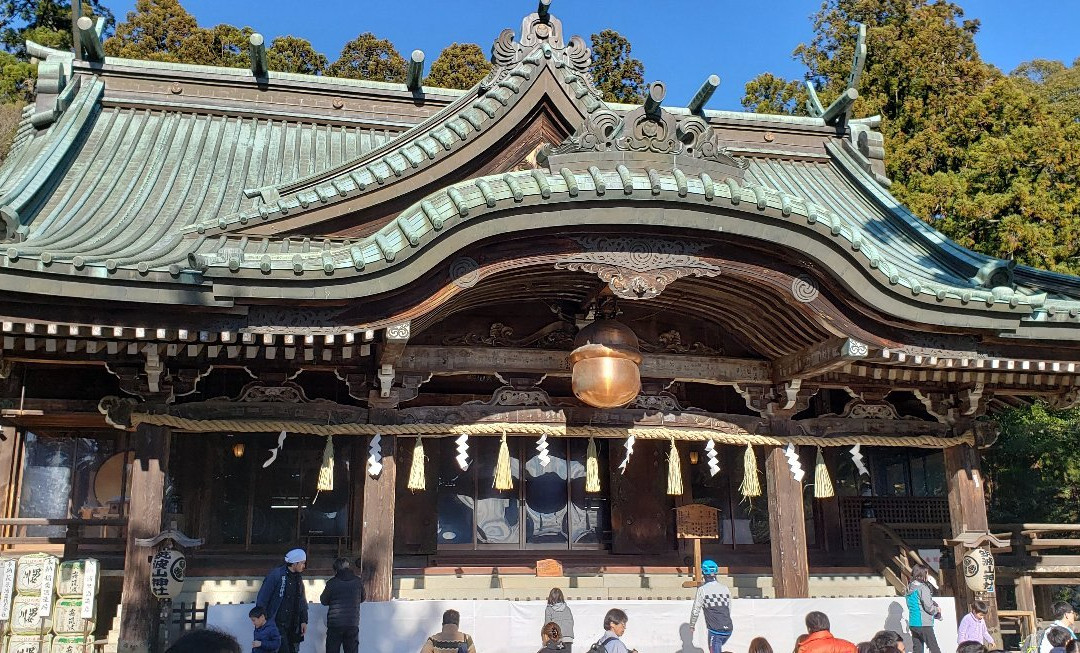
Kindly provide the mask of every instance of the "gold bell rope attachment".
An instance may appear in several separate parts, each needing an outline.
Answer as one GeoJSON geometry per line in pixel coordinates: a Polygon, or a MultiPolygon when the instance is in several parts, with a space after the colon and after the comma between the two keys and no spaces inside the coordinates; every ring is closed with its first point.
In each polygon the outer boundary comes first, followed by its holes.
{"type": "Polygon", "coordinates": [[[513,489],[512,475],[510,464],[506,432],[503,431],[500,444],[493,485],[495,489],[502,491],[513,489]]]}
{"type": "Polygon", "coordinates": [[[835,491],[827,468],[823,457],[822,450],[819,446],[817,450],[815,470],[814,495],[815,498],[830,498],[835,496],[835,491]]]}
{"type": "Polygon", "coordinates": [[[677,445],[673,437],[670,441],[671,446],[669,456],[668,477],[667,494],[673,496],[683,495],[683,483],[681,471],[681,463],[677,445]]]}
{"type": "Polygon", "coordinates": [[[317,485],[317,491],[333,491],[334,487],[334,452],[332,436],[327,436],[323,454],[322,461],[318,474],[317,485]]]}
{"type": "Polygon", "coordinates": [[[739,490],[741,494],[744,498],[752,498],[761,496],[762,492],[759,480],[759,474],[756,456],[751,445],[748,444],[744,454],[744,477],[740,485],[739,490]]]}
{"type": "Polygon", "coordinates": [[[413,452],[407,488],[412,491],[426,490],[425,469],[425,458],[422,440],[422,436],[417,436],[413,452]]]}
{"type": "Polygon", "coordinates": [[[589,438],[587,449],[585,492],[594,493],[600,492],[600,481],[598,467],[598,458],[596,444],[594,438],[589,438]]]}

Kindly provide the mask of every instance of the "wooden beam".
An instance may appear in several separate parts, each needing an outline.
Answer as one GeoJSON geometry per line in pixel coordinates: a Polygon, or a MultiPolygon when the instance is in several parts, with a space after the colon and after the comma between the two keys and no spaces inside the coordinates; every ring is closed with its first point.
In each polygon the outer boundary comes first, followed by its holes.
{"type": "Polygon", "coordinates": [[[384,435],[381,439],[382,469],[376,479],[368,475],[364,481],[363,527],[361,545],[361,576],[364,586],[366,601],[390,601],[392,596],[393,554],[396,494],[396,437],[384,435]]]}
{"type": "MultiPolygon", "coordinates": [[[[946,448],[944,452],[951,529],[953,539],[965,532],[988,532],[989,528],[978,451],[967,444],[946,448]]],[[[957,616],[966,614],[968,606],[976,598],[986,601],[990,608],[990,613],[986,615],[987,627],[992,631],[999,629],[996,594],[981,594],[977,596],[968,589],[964,580],[963,559],[967,551],[963,545],[953,547],[954,570],[956,581],[957,616]]]]}
{"type": "Polygon", "coordinates": [[[774,591],[776,598],[809,598],[809,576],[802,483],[794,479],[782,447],[768,447],[766,456],[767,489],[774,591]]]}
{"type": "Polygon", "coordinates": [[[168,468],[171,434],[168,428],[142,424],[138,427],[132,437],[135,453],[135,459],[131,474],[131,494],[124,568],[124,579],[121,600],[121,623],[117,653],[147,653],[156,637],[158,618],[158,600],[150,593],[150,567],[147,559],[155,553],[153,547],[143,547],[136,544],[136,538],[152,538],[161,532],[163,516],[165,480],[168,468]]]}
{"type": "MultiPolygon", "coordinates": [[[[544,374],[554,376],[570,376],[571,370],[568,361],[569,352],[519,348],[449,347],[411,345],[406,347],[395,368],[400,372],[443,375],[504,373],[509,372],[544,374]]],[[[751,359],[665,354],[644,354],[641,369],[641,377],[712,383],[771,383],[771,371],[769,362],[751,359]]]]}
{"type": "Polygon", "coordinates": [[[869,348],[866,344],[851,338],[835,338],[772,361],[774,381],[779,383],[795,379],[807,378],[826,373],[853,361],[865,358],[869,352],[869,348]]]}

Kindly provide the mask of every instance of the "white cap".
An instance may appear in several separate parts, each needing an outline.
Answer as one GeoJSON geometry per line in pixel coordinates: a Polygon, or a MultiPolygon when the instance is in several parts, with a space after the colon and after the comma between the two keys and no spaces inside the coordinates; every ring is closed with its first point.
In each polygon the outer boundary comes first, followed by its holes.
{"type": "Polygon", "coordinates": [[[293,549],[286,553],[284,559],[287,564],[293,564],[306,561],[307,556],[303,549],[293,549]]]}

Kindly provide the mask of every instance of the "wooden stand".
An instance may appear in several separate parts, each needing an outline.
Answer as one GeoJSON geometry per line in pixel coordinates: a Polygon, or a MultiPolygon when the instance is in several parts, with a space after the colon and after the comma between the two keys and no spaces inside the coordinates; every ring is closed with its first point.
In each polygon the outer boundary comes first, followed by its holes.
{"type": "Polygon", "coordinates": [[[687,504],[676,509],[676,533],[679,538],[693,540],[694,561],[693,580],[682,583],[683,588],[697,587],[703,584],[703,579],[701,571],[702,560],[701,539],[719,539],[718,520],[718,510],[703,504],[687,504]]]}

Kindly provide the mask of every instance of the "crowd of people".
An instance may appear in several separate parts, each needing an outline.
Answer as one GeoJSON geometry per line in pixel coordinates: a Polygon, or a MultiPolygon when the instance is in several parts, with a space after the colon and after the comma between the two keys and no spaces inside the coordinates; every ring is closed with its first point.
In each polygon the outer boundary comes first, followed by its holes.
{"type": "MultiPolygon", "coordinates": [[[[287,553],[282,564],[272,569],[263,582],[254,607],[248,612],[254,631],[250,646],[252,653],[298,653],[308,627],[308,611],[302,576],[306,563],[306,553],[297,548],[287,553]]],[[[326,630],[326,653],[357,653],[360,605],[364,599],[362,584],[346,558],[338,558],[333,565],[335,575],[328,580],[319,600],[328,607],[326,630]]],[[[702,619],[707,630],[708,653],[732,653],[724,648],[734,631],[730,589],[718,580],[719,566],[708,559],[700,566],[704,582],[698,587],[690,610],[689,625],[692,634],[702,619]]],[[[906,653],[904,636],[893,630],[881,630],[870,640],[858,644],[833,636],[828,615],[814,610],[805,616],[806,632],[798,637],[793,653],[906,653]]],[[[913,653],[941,653],[935,632],[936,622],[942,621],[942,609],[935,600],[927,566],[915,565],[905,594],[913,653]]],[[[1053,622],[1023,641],[1020,653],[1080,653],[1080,642],[1074,632],[1075,610],[1067,601],[1053,604],[1053,622]]],[[[574,616],[560,588],[553,588],[548,595],[538,653],[571,653],[575,643],[574,616]]],[[[956,653],[1003,653],[995,648],[985,620],[991,609],[984,601],[974,601],[958,626],[956,653]]],[[[460,613],[452,609],[444,611],[440,630],[425,640],[420,653],[478,653],[472,637],[460,629],[460,613]]],[[[168,649],[167,653],[241,653],[242,649],[233,635],[209,629],[190,632],[168,649]]],[[[608,610],[603,619],[604,634],[581,653],[637,653],[623,641],[629,620],[626,611],[616,608],[608,610]]],[[[750,642],[748,653],[775,653],[766,637],[756,637],[750,642]]]]}

